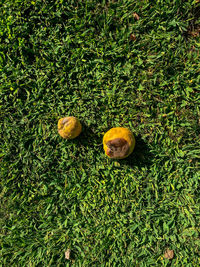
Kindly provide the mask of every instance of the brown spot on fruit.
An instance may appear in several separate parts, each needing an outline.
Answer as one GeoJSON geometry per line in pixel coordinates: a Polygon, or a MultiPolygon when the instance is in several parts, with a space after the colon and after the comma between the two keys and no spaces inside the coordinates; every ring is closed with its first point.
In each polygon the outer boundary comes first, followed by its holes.
{"type": "Polygon", "coordinates": [[[112,140],[111,140],[106,143],[107,147],[108,147],[106,153],[110,158],[122,158],[129,154],[129,145],[127,141],[125,139],[121,138],[116,138],[112,140]]]}

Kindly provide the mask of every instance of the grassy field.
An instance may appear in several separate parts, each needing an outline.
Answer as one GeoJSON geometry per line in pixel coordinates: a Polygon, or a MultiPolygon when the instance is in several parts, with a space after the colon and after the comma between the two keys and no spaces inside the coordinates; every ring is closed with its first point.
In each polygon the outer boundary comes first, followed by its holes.
{"type": "Polygon", "coordinates": [[[79,1],[49,0],[3,0],[0,9],[0,71],[0,88],[1,139],[0,164],[1,169],[0,194],[0,266],[43,266],[121,266],[135,267],[152,266],[173,266],[196,267],[200,265],[200,174],[199,170],[200,148],[200,56],[199,20],[200,1],[161,0],[157,1],[130,0],[108,1],[86,0],[79,1]],[[118,126],[129,127],[136,137],[136,147],[131,156],[123,160],[111,160],[104,155],[102,144],[103,134],[112,127],[118,126]],[[69,115],[78,117],[83,125],[83,131],[79,137],[71,141],[64,140],[57,134],[57,119],[69,115]],[[167,259],[163,256],[167,248],[174,251],[174,259],[167,259]],[[70,260],[65,259],[66,249],[71,249],[70,260]]]}

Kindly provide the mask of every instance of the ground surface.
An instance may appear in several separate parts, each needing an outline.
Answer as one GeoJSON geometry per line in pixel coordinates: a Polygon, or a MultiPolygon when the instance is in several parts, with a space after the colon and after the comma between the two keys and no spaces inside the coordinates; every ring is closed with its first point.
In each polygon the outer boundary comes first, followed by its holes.
{"type": "Polygon", "coordinates": [[[0,266],[156,266],[199,266],[200,237],[199,232],[200,211],[199,206],[199,168],[198,161],[200,157],[199,139],[200,135],[199,126],[200,105],[199,88],[200,81],[199,54],[199,1],[131,1],[127,0],[113,1],[53,1],[3,0],[0,10],[1,25],[0,31],[1,47],[0,58],[1,70],[0,79],[1,93],[0,97],[1,125],[1,191],[0,195],[1,213],[0,225],[1,243],[0,266]],[[136,137],[136,147],[134,152],[129,158],[119,161],[110,160],[105,157],[102,147],[102,137],[105,132],[115,126],[129,127],[136,137]],[[76,139],[70,142],[63,139],[57,134],[57,122],[59,118],[66,115],[78,116],[83,125],[83,133],[76,139]],[[170,260],[164,257],[166,248],[174,251],[174,257],[170,260]],[[65,259],[65,250],[71,249],[70,260],[65,259]]]}

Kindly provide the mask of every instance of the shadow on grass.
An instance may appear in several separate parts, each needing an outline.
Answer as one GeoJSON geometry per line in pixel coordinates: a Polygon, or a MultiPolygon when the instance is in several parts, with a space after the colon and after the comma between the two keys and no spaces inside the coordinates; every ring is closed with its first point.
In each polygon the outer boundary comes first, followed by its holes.
{"type": "MultiPolygon", "coordinates": [[[[121,160],[111,159],[109,160],[114,161],[119,161],[120,165],[126,165],[132,168],[136,166],[140,168],[144,167],[145,166],[150,166],[152,163],[153,158],[153,154],[150,151],[147,143],[142,139],[140,135],[136,136],[136,144],[134,150],[131,155],[126,158],[121,160]]],[[[95,147],[98,146],[99,150],[103,150],[103,147],[102,142],[103,136],[99,136],[93,131],[92,127],[86,126],[88,125],[83,124],[83,129],[79,139],[80,141],[77,140],[77,144],[81,141],[80,145],[86,146],[90,146],[92,148],[96,150],[95,147]],[[98,144],[96,145],[93,144],[98,144]]]]}
{"type": "Polygon", "coordinates": [[[130,156],[120,161],[121,164],[127,165],[132,168],[136,166],[140,167],[149,166],[152,164],[153,156],[153,155],[150,151],[148,146],[141,137],[140,135],[138,136],[136,136],[136,144],[134,150],[130,156]]]}
{"type": "Polygon", "coordinates": [[[96,158],[98,158],[100,153],[102,153],[103,149],[102,140],[103,139],[102,135],[97,134],[95,130],[95,125],[88,126],[82,122],[82,131],[78,137],[70,141],[73,143],[78,147],[79,147],[79,152],[82,153],[76,156],[78,157],[80,156],[82,162],[86,162],[89,163],[89,161],[94,164],[95,157],[96,158]],[[91,160],[91,155],[93,155],[92,158],[91,160]]]}
{"type": "MultiPolygon", "coordinates": [[[[83,122],[81,122],[82,126],[82,131],[80,135],[77,139],[77,142],[81,141],[81,145],[82,144],[86,146],[91,146],[91,148],[95,146],[94,145],[95,143],[103,145],[102,144],[102,136],[98,136],[95,132],[95,130],[94,132],[95,126],[89,126],[87,125],[83,122]]],[[[75,138],[74,140],[76,140],[75,138]]]]}

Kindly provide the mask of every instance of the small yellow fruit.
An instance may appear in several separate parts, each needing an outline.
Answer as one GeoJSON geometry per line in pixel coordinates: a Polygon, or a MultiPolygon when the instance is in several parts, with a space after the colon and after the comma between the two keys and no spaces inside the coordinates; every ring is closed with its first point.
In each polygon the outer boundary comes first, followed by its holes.
{"type": "Polygon", "coordinates": [[[105,134],[103,138],[103,146],[105,153],[109,158],[118,159],[122,159],[127,157],[132,153],[135,146],[135,138],[130,130],[126,128],[120,127],[115,127],[117,128],[112,128],[108,131],[105,134]]]}
{"type": "Polygon", "coordinates": [[[58,132],[60,135],[62,137],[66,139],[73,139],[77,137],[81,132],[82,128],[82,126],[80,122],[76,117],[70,116],[71,117],[66,117],[59,119],[58,124],[58,132]]]}

